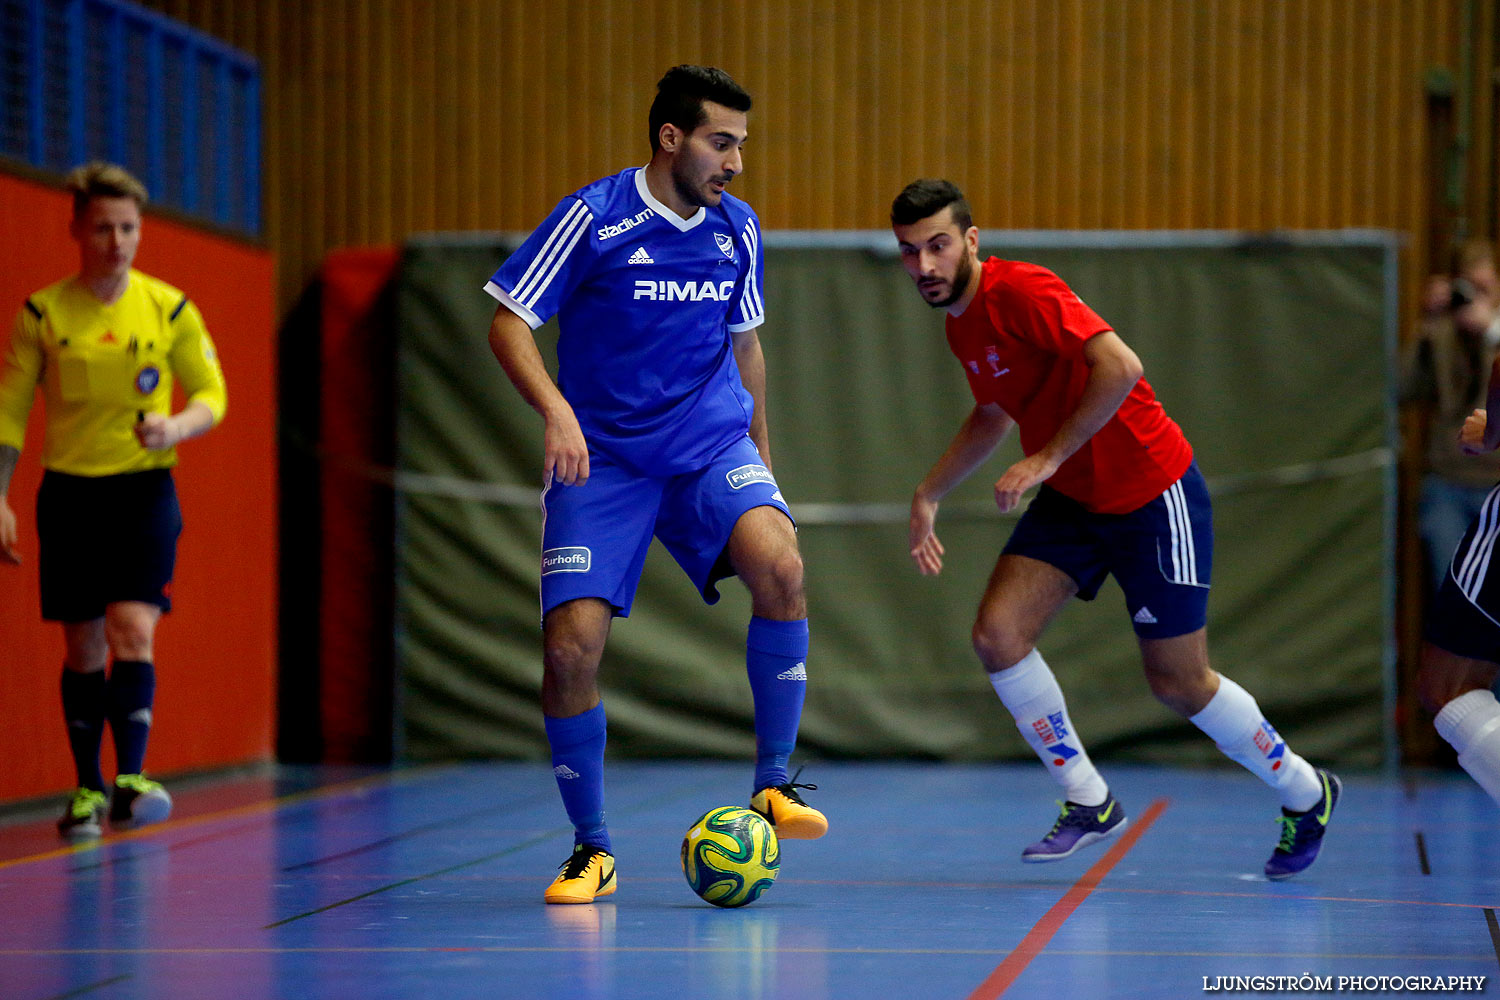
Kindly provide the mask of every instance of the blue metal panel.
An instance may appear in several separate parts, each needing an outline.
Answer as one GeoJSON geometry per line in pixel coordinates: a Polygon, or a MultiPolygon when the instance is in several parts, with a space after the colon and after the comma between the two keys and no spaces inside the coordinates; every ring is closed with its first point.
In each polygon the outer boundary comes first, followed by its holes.
{"type": "Polygon", "coordinates": [[[9,112],[2,148],[42,168],[59,171],[92,158],[122,163],[141,176],[156,201],[252,233],[259,232],[260,90],[257,62],[238,50],[127,0],[16,0],[6,6],[5,31],[24,50],[24,71],[13,90],[3,95],[9,112]],[[181,107],[181,121],[168,112],[181,107]]]}
{"type": "Polygon", "coordinates": [[[213,200],[214,217],[221,222],[229,222],[232,218],[230,193],[233,167],[233,150],[231,145],[233,96],[231,90],[230,63],[220,57],[216,62],[214,77],[215,82],[213,107],[218,113],[207,117],[214,122],[213,165],[213,200]]]}
{"type": "Polygon", "coordinates": [[[83,162],[87,157],[87,145],[85,138],[86,89],[84,85],[84,69],[86,36],[83,17],[83,0],[68,0],[64,13],[67,30],[67,72],[68,130],[66,147],[69,161],[75,164],[83,162]]]}
{"type": "Polygon", "coordinates": [[[258,74],[249,72],[244,86],[245,146],[243,153],[241,175],[244,186],[244,215],[238,222],[243,228],[259,234],[262,225],[260,198],[261,187],[260,164],[260,110],[261,106],[260,83],[258,74]]]}
{"type": "Polygon", "coordinates": [[[150,190],[161,191],[165,189],[165,168],[163,152],[163,90],[162,85],[163,41],[160,31],[149,29],[147,39],[147,83],[146,106],[147,163],[145,182],[150,190]]]}
{"type": "Polygon", "coordinates": [[[125,79],[125,55],[124,18],[121,11],[113,10],[109,18],[108,49],[108,78],[110,82],[108,90],[109,111],[107,125],[108,156],[111,161],[119,163],[125,160],[125,130],[126,120],[124,102],[126,88],[125,79]]]}
{"type": "Polygon", "coordinates": [[[198,84],[198,47],[190,40],[184,47],[183,57],[184,71],[181,76],[182,128],[183,155],[185,166],[181,196],[183,206],[188,212],[200,213],[199,192],[198,147],[199,137],[198,114],[199,91],[198,84]]]}
{"type": "Polygon", "coordinates": [[[45,151],[43,122],[45,117],[44,106],[44,84],[45,72],[44,57],[43,0],[31,0],[29,16],[29,43],[27,47],[27,98],[28,112],[26,125],[29,133],[27,147],[29,161],[38,166],[45,166],[45,151]]]}

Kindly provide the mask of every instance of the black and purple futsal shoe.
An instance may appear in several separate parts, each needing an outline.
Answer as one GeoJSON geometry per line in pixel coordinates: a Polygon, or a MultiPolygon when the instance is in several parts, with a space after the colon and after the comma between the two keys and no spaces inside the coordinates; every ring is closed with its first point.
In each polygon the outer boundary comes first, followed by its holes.
{"type": "Polygon", "coordinates": [[[1328,823],[1341,794],[1341,783],[1338,777],[1322,769],[1318,769],[1317,774],[1323,789],[1322,797],[1312,808],[1304,812],[1292,812],[1283,808],[1280,820],[1282,831],[1280,842],[1265,866],[1265,874],[1271,880],[1286,879],[1308,868],[1318,856],[1328,823]]]}
{"type": "Polygon", "coordinates": [[[1022,862],[1033,863],[1049,862],[1066,858],[1083,848],[1112,836],[1124,830],[1128,822],[1123,808],[1110,792],[1105,801],[1097,806],[1086,806],[1071,802],[1060,802],[1061,812],[1051,831],[1039,841],[1025,848],[1022,853],[1022,862]]]}

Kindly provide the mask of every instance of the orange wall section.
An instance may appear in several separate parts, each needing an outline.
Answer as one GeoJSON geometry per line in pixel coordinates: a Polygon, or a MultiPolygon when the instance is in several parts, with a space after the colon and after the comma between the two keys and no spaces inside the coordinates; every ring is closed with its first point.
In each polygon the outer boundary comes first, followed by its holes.
{"type": "MultiPolygon", "coordinates": [[[[147,770],[160,775],[269,759],[274,742],[277,595],[275,266],[271,253],[147,213],[136,267],[185,290],[200,308],[221,355],[229,390],[227,418],[209,435],[181,446],[176,478],[185,520],[173,589],[174,608],[158,629],[156,648],[158,687],[147,770]]],[[[75,781],[60,709],[59,674],[64,651],[59,627],[39,620],[34,498],[42,474],[38,462],[44,406],[39,397],[32,411],[26,447],[8,495],[21,523],[22,568],[0,567],[0,702],[7,721],[0,731],[0,803],[70,789],[75,781]]],[[[69,198],[54,188],[0,172],[0,308],[5,338],[26,296],[77,269],[77,250],[68,235],[69,198]]],[[[105,774],[112,775],[113,759],[106,732],[105,774]]]]}

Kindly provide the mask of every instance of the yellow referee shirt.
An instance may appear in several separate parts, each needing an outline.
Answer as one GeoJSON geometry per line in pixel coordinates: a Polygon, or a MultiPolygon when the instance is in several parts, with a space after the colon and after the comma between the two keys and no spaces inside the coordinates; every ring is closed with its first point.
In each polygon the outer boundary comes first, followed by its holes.
{"type": "Polygon", "coordinates": [[[42,464],[47,469],[69,474],[95,477],[175,466],[176,448],[153,452],[142,447],[133,431],[142,412],[172,413],[173,379],[180,380],[187,400],[205,403],[218,423],[227,405],[226,385],[216,351],[197,308],[176,287],[132,269],[126,291],[114,304],[101,304],[77,277],[66,278],[32,295],[17,315],[10,342],[0,363],[0,444],[21,448],[36,387],[42,386],[46,417],[42,464]]]}

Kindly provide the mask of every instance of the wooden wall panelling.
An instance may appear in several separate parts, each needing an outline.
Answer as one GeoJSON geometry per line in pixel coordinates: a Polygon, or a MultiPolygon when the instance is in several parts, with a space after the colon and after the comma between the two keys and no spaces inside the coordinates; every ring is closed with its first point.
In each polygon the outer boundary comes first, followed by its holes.
{"type": "Polygon", "coordinates": [[[1496,163],[1497,85],[1500,81],[1500,54],[1497,50],[1497,34],[1500,30],[1500,13],[1492,1],[1475,4],[1475,20],[1473,34],[1474,104],[1469,202],[1471,232],[1494,239],[1500,233],[1495,224],[1497,189],[1500,184],[1500,164],[1496,163]]]}
{"type": "MultiPolygon", "coordinates": [[[[1493,151],[1494,9],[1473,3],[1474,39],[1460,37],[1466,0],[1302,0],[1133,0],[1127,3],[953,0],[939,17],[918,0],[769,0],[705,6],[690,0],[564,0],[538,5],[490,0],[153,0],[151,5],[249,51],[261,60],[265,95],[266,235],[281,257],[284,305],[333,246],[396,241],[410,233],[438,229],[526,229],[538,224],[560,195],[592,178],[646,159],[644,115],[660,72],[678,61],[724,64],[756,96],[745,173],[734,189],[755,204],[767,228],[881,228],[894,191],[917,175],[942,173],[965,185],[986,228],[1314,228],[1378,225],[1408,232],[1413,251],[1423,238],[1421,76],[1430,65],[1460,68],[1461,45],[1474,49],[1476,142],[1493,151]]],[[[1493,229],[1493,152],[1468,172],[1471,227],[1493,229]]],[[[1412,294],[1420,277],[1409,251],[1401,287],[1412,294]]]]}

